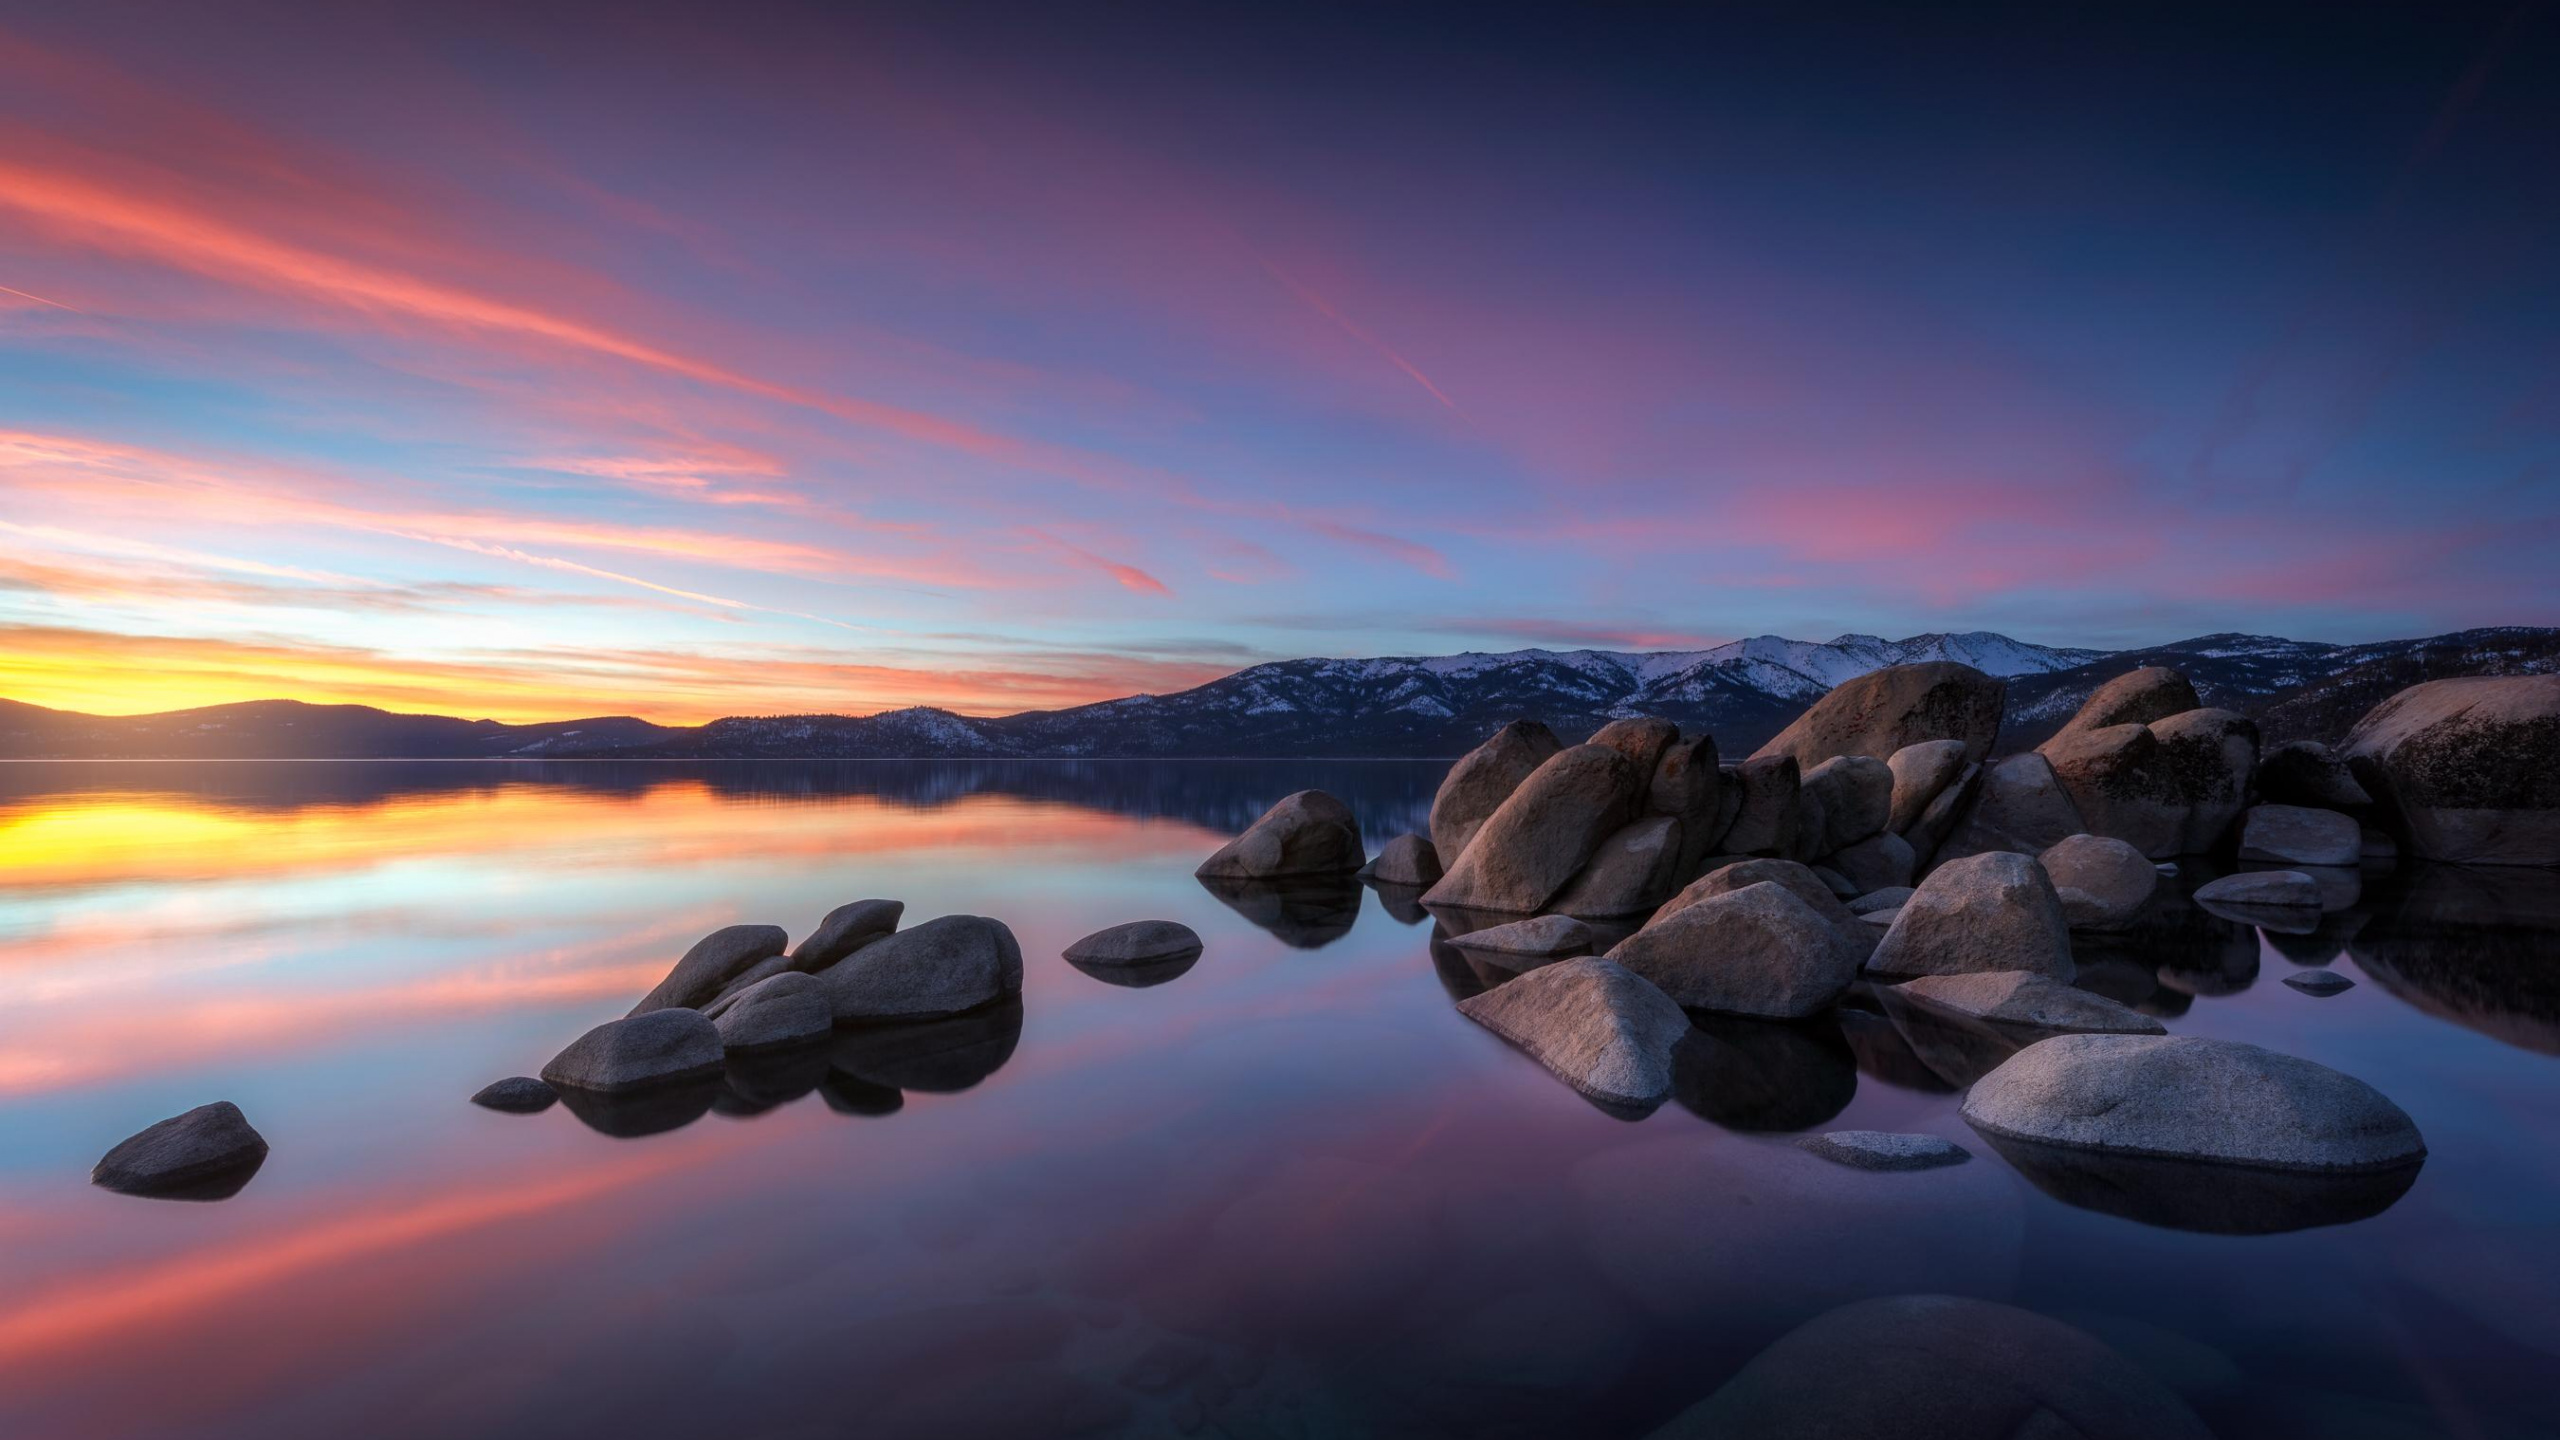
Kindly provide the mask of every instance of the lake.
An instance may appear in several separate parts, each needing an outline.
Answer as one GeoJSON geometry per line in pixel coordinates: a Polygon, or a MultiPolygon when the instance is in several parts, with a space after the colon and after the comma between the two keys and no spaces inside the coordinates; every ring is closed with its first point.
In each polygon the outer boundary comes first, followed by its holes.
{"type": "Polygon", "coordinates": [[[1486,983],[1408,901],[1362,889],[1221,900],[1190,870],[1276,797],[1313,784],[1349,801],[1375,846],[1426,821],[1436,762],[0,765],[0,1434],[17,1437],[657,1436],[1643,1436],[1797,1324],[1856,1298],[1926,1291],[1998,1299],[2078,1324],[2181,1392],[2223,1437],[2550,1435],[2560,1357],[2560,875],[2418,868],[2377,876],[2312,934],[2261,934],[2174,903],[2143,933],[2083,959],[2086,983],[2192,1034],[2249,1040],[2357,1075],[2410,1112],[2432,1152],[2411,1188],[2358,1219],[2266,1196],[2167,1197],[2022,1174],[1957,1118],[1957,1087],[1999,1056],[1891,1015],[1872,995],[1811,1026],[1701,1021],[1673,1102],[1637,1120],[1601,1111],[1452,1008],[1486,983]],[[924,1044],[844,1031],[833,1048],[646,1113],[499,1115],[466,1100],[627,1008],[703,932],[745,920],[806,932],[832,906],[869,895],[1005,920],[1028,963],[1020,1006],[946,1023],[924,1044]],[[218,1098],[238,1101],[274,1149],[244,1191],[214,1204],[134,1199],[91,1187],[88,1167],[142,1125],[218,1098]],[[1149,916],[1191,924],[1207,947],[1192,969],[1143,989],[1103,983],[1058,958],[1086,932],[1149,916]],[[1974,1151],[1970,1163],[1915,1175],[1858,1173],[1805,1155],[1789,1136],[1837,1127],[1934,1132],[1974,1151]],[[2277,983],[2323,963],[2359,982],[2331,999],[2277,983]]]}

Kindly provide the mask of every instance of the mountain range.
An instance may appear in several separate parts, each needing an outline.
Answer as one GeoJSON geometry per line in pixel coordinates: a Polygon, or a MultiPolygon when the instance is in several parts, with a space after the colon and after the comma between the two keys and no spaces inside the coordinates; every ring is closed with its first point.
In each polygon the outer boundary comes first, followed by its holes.
{"type": "Polygon", "coordinates": [[[2375,703],[2404,686],[2443,676],[2560,671],[2560,628],[2508,627],[2350,646],[2229,633],[2119,652],[2042,646],[1987,632],[1920,635],[1897,641],[1855,634],[1820,643],[1761,636],[1695,652],[1524,651],[1427,657],[1292,660],[1253,666],[1191,690],[997,717],[971,717],[922,706],[863,716],[732,717],[680,728],[622,716],[520,725],[275,699],[140,716],[95,716],[0,700],[0,758],[503,758],[759,758],[1446,757],[1464,753],[1502,723],[1527,715],[1574,739],[1621,715],[1658,714],[1715,735],[1725,755],[1747,754],[1836,684],[1885,665],[1949,659],[1974,666],[2009,682],[2003,749],[2029,748],[2056,730],[2099,683],[2133,668],[2162,664],[2185,672],[2207,702],[2258,716],[2271,739],[2336,738],[2375,703]]]}

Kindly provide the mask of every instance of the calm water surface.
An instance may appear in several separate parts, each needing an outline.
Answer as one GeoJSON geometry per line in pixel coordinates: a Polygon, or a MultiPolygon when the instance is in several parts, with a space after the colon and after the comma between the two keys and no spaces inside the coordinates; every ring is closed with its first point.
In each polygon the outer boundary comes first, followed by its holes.
{"type": "Polygon", "coordinates": [[[1451,1008],[1484,982],[1408,903],[1370,892],[1213,897],[1188,872],[1273,798],[1314,783],[1350,800],[1376,843],[1423,823],[1438,764],[0,765],[0,1434],[15,1437],[1338,1435],[1643,1435],[1797,1323],[1854,1298],[1922,1290],[1998,1298],[2083,1325],[2183,1392],[2223,1436],[2551,1435],[2560,1339],[2560,877],[2429,871],[2374,878],[2314,935],[2263,935],[2176,906],[2144,936],[2084,961],[2088,984],[2163,1016],[2174,1033],[2237,1037],[2316,1059],[2374,1083],[2415,1117],[2433,1152],[2408,1193],[2373,1217],[2324,1226],[2287,1196],[2199,1198],[2085,1184],[2061,1199],[1984,1146],[1956,1117],[1956,1086],[1999,1056],[1861,1001],[1819,1026],[1706,1025],[1685,1052],[1676,1102],[1637,1122],[1602,1113],[1451,1008]],[[873,895],[1008,921],[1029,961],[1022,1005],[903,1044],[861,1039],[643,1114],[500,1116],[465,1099],[626,1009],[700,933],[739,920],[806,929],[834,904],[873,895]],[[240,1102],[274,1151],[242,1194],[215,1204],[137,1200],[89,1187],[88,1166],[141,1125],[219,1097],[240,1102]],[[1101,984],[1056,958],[1080,934],[1141,916],[1184,920],[1208,946],[1191,971],[1148,989],[1101,984]],[[1864,1175],[1795,1152],[1789,1132],[1846,1127],[1935,1131],[1974,1149],[1973,1163],[1923,1175],[1864,1175]],[[2360,984],[2323,1001],[2276,982],[2324,962],[2360,984]]]}

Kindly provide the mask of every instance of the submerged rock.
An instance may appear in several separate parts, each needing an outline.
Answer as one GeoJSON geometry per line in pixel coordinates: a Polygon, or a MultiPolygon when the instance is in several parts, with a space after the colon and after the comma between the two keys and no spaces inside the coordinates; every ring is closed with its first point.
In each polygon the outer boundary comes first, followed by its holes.
{"type": "Polygon", "coordinates": [[[1070,964],[1085,970],[1151,966],[1196,958],[1204,949],[1199,935],[1187,925],[1167,920],[1139,920],[1112,926],[1082,938],[1066,948],[1062,955],[1070,964]]]}
{"type": "Polygon", "coordinates": [[[668,1008],[696,1009],[715,998],[733,979],[765,959],[783,954],[788,944],[787,934],[778,926],[746,924],[723,927],[700,940],[682,956],[667,976],[628,1013],[633,1016],[668,1008]]]}
{"type": "Polygon", "coordinates": [[[1952,739],[1964,742],[1968,761],[1986,760],[1998,732],[2006,686],[1978,669],[1949,661],[1886,666],[1838,685],[1759,751],[1754,758],[1788,755],[1807,771],[1836,756],[1853,755],[1884,761],[1903,748],[1921,742],[1952,739]]]}
{"type": "Polygon", "coordinates": [[[2056,1033],[2163,1034],[2162,1024],[2106,997],[2027,971],[1924,975],[1907,982],[1894,990],[1896,997],[1947,1012],[2011,1027],[2056,1033]]]}
{"type": "Polygon", "coordinates": [[[850,1023],[923,1020],[958,1014],[998,1002],[1020,993],[1023,968],[1019,945],[1009,928],[999,921],[979,916],[950,914],[878,939],[815,977],[826,993],[834,1021],[850,1023]]]}
{"type": "Polygon", "coordinates": [[[1512,721],[1453,765],[1437,790],[1430,814],[1430,838],[1441,867],[1454,865],[1481,826],[1529,775],[1564,748],[1546,725],[1530,720],[1512,721]]]}
{"type": "Polygon", "coordinates": [[[2263,803],[2246,812],[2238,858],[2244,861],[2268,861],[2284,864],[2319,866],[2353,866],[2359,863],[2363,848],[2361,827],[2356,820],[2333,811],[2263,803]]]}
{"type": "Polygon", "coordinates": [[[1362,877],[1381,884],[1427,887],[1439,880],[1443,873],[1442,863],[1430,840],[1423,836],[1409,832],[1392,838],[1361,872],[1362,877]]]}
{"type": "Polygon", "coordinates": [[[157,1122],[112,1147],[93,1169],[91,1183],[121,1193],[158,1198],[213,1200],[236,1194],[261,1167],[270,1149],[236,1104],[219,1100],[157,1122]]]}
{"type": "Polygon", "coordinates": [[[1796,1018],[1813,1014],[1833,1004],[1856,979],[1862,953],[1784,884],[1763,882],[1701,900],[1653,921],[1610,951],[1609,958],[1651,981],[1683,1007],[1765,1018],[1796,1018]]]}
{"type": "Polygon", "coordinates": [[[516,1076],[493,1082],[472,1096],[471,1103],[497,1111],[520,1114],[538,1113],[551,1107],[557,1100],[557,1092],[547,1083],[534,1077],[516,1076]]]}
{"type": "Polygon", "coordinates": [[[2137,847],[2113,838],[2083,834],[2065,838],[2037,857],[2063,899],[2066,918],[2072,928],[2115,929],[2129,925],[2153,899],[2161,877],[2154,865],[2137,847]]]}
{"type": "Polygon", "coordinates": [[[719,1075],[725,1048],[716,1025],[697,1011],[679,1008],[654,1010],[594,1027],[559,1053],[544,1067],[541,1078],[558,1089],[610,1094],[676,1084],[719,1075]]]}
{"type": "Polygon", "coordinates": [[[1690,1026],[1679,1006],[1652,985],[1608,960],[1584,956],[1548,965],[1458,1004],[1459,1012],[1528,1053],[1582,1095],[1605,1104],[1634,1108],[1658,1105],[1671,1091],[1673,1049],[1690,1026]]]}
{"type": "Polygon", "coordinates": [[[1538,914],[1576,875],[1606,840],[1631,820],[1651,780],[1614,747],[1585,744],[1556,754],[1521,783],[1479,828],[1472,841],[1425,897],[1428,904],[1518,914],[1538,914]]]}
{"type": "Polygon", "coordinates": [[[742,993],[713,1023],[728,1054],[752,1054],[809,1045],[832,1035],[833,1017],[828,995],[819,978],[794,971],[767,978],[742,993]]]}
{"type": "Polygon", "coordinates": [[[870,942],[895,931],[903,915],[904,903],[896,900],[864,899],[840,906],[828,913],[808,937],[791,952],[791,968],[808,973],[821,972],[870,942]]]}
{"type": "Polygon", "coordinates": [[[1510,968],[1525,969],[1540,963],[1590,954],[1594,944],[1593,930],[1581,920],[1565,915],[1546,915],[1475,931],[1456,937],[1450,942],[1463,951],[1494,958],[1510,968]]]}
{"type": "Polygon", "coordinates": [[[1853,1168],[1882,1171],[1904,1171],[1934,1169],[1963,1162],[1971,1157],[1969,1150],[1935,1135],[1858,1130],[1847,1130],[1806,1137],[1794,1142],[1807,1153],[1853,1168]]]}
{"type": "Polygon", "coordinates": [[[2457,678],[2427,682],[2399,692],[2359,720],[2341,748],[2356,777],[2393,819],[2412,853],[2423,858],[2476,864],[2560,866],[2560,674],[2457,678]]]}
{"type": "Polygon", "coordinates": [[[1356,819],[1345,803],[1323,791],[1310,789],[1287,796],[1275,803],[1247,829],[1200,864],[1194,876],[1204,879],[1277,879],[1307,876],[1349,875],[1360,869],[1366,859],[1356,819]]]}
{"type": "Polygon", "coordinates": [[[2427,1152],[2409,1116],[2365,1083],[2312,1062],[2236,1042],[2189,1036],[2067,1035],[2033,1044],[1973,1086],[1960,1111],[1969,1124],[1986,1134],[2051,1145],[2290,1170],[2351,1171],[2413,1165],[2427,1152]]]}
{"type": "Polygon", "coordinates": [[[2328,969],[2313,969],[2284,977],[2283,983],[2306,994],[2323,998],[2337,994],[2354,987],[2355,981],[2328,969]]]}
{"type": "Polygon", "coordinates": [[[1978,971],[2032,971],[2067,982],[2074,974],[2068,927],[2059,898],[2041,866],[2025,855],[1994,851],[1939,865],[1903,905],[1868,961],[1868,969],[1879,976],[1898,977],[1978,971]]]}

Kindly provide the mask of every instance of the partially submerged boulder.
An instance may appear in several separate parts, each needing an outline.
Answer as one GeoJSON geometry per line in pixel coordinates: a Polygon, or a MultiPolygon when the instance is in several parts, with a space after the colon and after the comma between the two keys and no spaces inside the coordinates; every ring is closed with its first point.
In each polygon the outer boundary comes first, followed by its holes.
{"type": "Polygon", "coordinates": [[[1683,845],[1681,821],[1670,816],[1650,815],[1623,827],[1604,840],[1578,874],[1548,904],[1552,910],[1567,915],[1599,919],[1649,914],[1673,893],[1683,845]]]}
{"type": "Polygon", "coordinates": [[[2260,798],[2267,803],[2336,810],[2359,810],[2372,804],[2372,797],[2355,778],[2347,762],[2328,746],[2314,740],[2296,740],[2267,748],[2260,758],[2255,785],[2260,798]]]}
{"type": "Polygon", "coordinates": [[[2165,1034],[2160,1022],[2105,997],[2038,974],[2012,971],[1927,975],[1910,980],[1891,991],[1897,999],[2011,1029],[2059,1033],[2165,1034]]]}
{"type": "Polygon", "coordinates": [[[1145,966],[1198,956],[1204,948],[1200,937],[1191,927],[1174,921],[1153,919],[1127,922],[1088,935],[1065,948],[1063,958],[1080,969],[1145,966]]]}
{"type": "Polygon", "coordinates": [[[2427,1152],[2417,1129],[2402,1110],[2365,1083],[2318,1064],[2239,1042],[2191,1036],[2066,1035],[2031,1045],[1973,1086],[1960,1111],[1969,1124],[1989,1135],[2048,1145],[2287,1170],[2342,1172],[2414,1166],[2427,1152]]]}
{"type": "Polygon", "coordinates": [[[2355,986],[2354,980],[2324,968],[2317,968],[2284,977],[2283,983],[2289,987],[2317,998],[2331,997],[2355,986]]]}
{"type": "Polygon", "coordinates": [[[2295,870],[2259,870],[2226,876],[2197,887],[2192,898],[2205,908],[2262,909],[2319,912],[2324,906],[2320,884],[2311,876],[2295,870]]]}
{"type": "Polygon", "coordinates": [[[1868,962],[1868,969],[1879,976],[1900,977],[1980,971],[2031,971],[2067,982],[2075,975],[2067,925],[2059,898],[2041,866],[2027,856],[1996,850],[1939,865],[1902,906],[1868,962]]]}
{"type": "Polygon", "coordinates": [[[1886,666],[1835,687],[1753,757],[1792,756],[1806,771],[1835,756],[1858,755],[1884,761],[1904,747],[1926,741],[1952,739],[1963,741],[1969,761],[1986,760],[1998,733],[2006,686],[1984,672],[1952,661],[1886,666]]]}
{"type": "Polygon", "coordinates": [[[1934,1135],[1860,1130],[1843,1130],[1799,1138],[1795,1144],[1806,1152],[1851,1168],[1880,1171],[1907,1171],[1933,1169],[1965,1162],[1971,1153],[1950,1141],[1934,1135]]]}
{"type": "Polygon", "coordinates": [[[697,1009],[714,998],[743,972],[769,958],[783,954],[788,944],[787,934],[778,926],[744,924],[724,927],[699,940],[678,961],[665,978],[628,1013],[634,1016],[665,1008],[697,1009]]]}
{"type": "Polygon", "coordinates": [[[1426,887],[1437,882],[1444,872],[1440,859],[1431,841],[1422,835],[1408,832],[1389,840],[1361,872],[1363,877],[1380,884],[1426,887]]]}
{"type": "Polygon", "coordinates": [[[691,1009],[672,1008],[649,1011],[594,1027],[555,1056],[542,1070],[542,1079],[558,1089],[608,1095],[678,1085],[718,1076],[726,1049],[715,1023],[691,1009]]]}
{"type": "Polygon", "coordinates": [[[2038,859],[2062,899],[2067,922],[2074,929],[2116,930],[2130,924],[2154,898],[2161,877],[2154,863],[2129,843],[2106,836],[2073,835],[2044,850],[2038,859]]]}
{"type": "Polygon", "coordinates": [[[1455,863],[1481,826],[1524,779],[1564,748],[1550,729],[1537,721],[1523,719],[1511,722],[1453,765],[1436,792],[1430,816],[1430,839],[1443,869],[1455,863]]]}
{"type": "Polygon", "coordinates": [[[1605,1105],[1638,1108],[1656,1106],[1671,1093],[1673,1051],[1690,1026],[1681,1008],[1650,984],[1608,960],[1582,956],[1542,967],[1457,1004],[1459,1012],[1525,1051],[1578,1092],[1605,1105]]]}
{"type": "Polygon", "coordinates": [[[1194,872],[1201,879],[1274,879],[1352,874],[1361,868],[1365,857],[1356,819],[1345,803],[1323,791],[1310,789],[1292,794],[1275,803],[1244,832],[1208,858],[1194,872]]]}
{"type": "Polygon", "coordinates": [[[1566,915],[1556,914],[1535,917],[1475,931],[1455,937],[1450,943],[1471,954],[1488,957],[1510,969],[1524,969],[1551,961],[1589,954],[1595,945],[1593,931],[1584,922],[1566,915]]]}
{"type": "Polygon", "coordinates": [[[2278,804],[2261,804],[2248,810],[2242,829],[2239,859],[2312,866],[2351,866],[2359,864],[2363,849],[2362,828],[2353,818],[2333,811],[2278,804]]]}
{"type": "Polygon", "coordinates": [[[237,1193],[262,1165],[270,1148],[235,1103],[219,1100],[152,1124],[109,1149],[92,1170],[92,1184],[123,1193],[160,1198],[219,1199],[237,1193]]]}
{"type": "Polygon", "coordinates": [[[2356,724],[2341,748],[2357,779],[2372,793],[2411,853],[2426,859],[2474,864],[2560,866],[2560,674],[2446,679],[2413,686],[2383,702],[2356,724]]]}
{"type": "Polygon", "coordinates": [[[539,1113],[556,1103],[559,1095],[548,1083],[531,1076],[515,1076],[493,1082],[474,1094],[470,1103],[505,1113],[520,1114],[539,1113]]]}
{"type": "Polygon", "coordinates": [[[1886,827],[1898,834],[1909,831],[1940,793],[1960,777],[1969,763],[1964,741],[1951,739],[1919,742],[1899,748],[1886,761],[1893,780],[1886,827]]]}
{"type": "Polygon", "coordinates": [[[987,917],[949,914],[879,939],[816,977],[825,990],[833,1019],[841,1024],[916,1021],[963,1014],[1020,994],[1023,970],[1020,947],[1007,925],[987,917]]]}
{"type": "Polygon", "coordinates": [[[1631,820],[1650,780],[1613,747],[1586,744],[1557,753],[1517,787],[1481,826],[1438,883],[1423,898],[1430,905],[1519,914],[1538,914],[1573,879],[1606,839],[1631,820]]]}
{"type": "Polygon", "coordinates": [[[833,1018],[829,999],[819,979],[797,971],[772,976],[745,990],[713,1023],[726,1051],[731,1054],[756,1054],[802,1046],[826,1039],[832,1034],[833,1018]]]}
{"type": "Polygon", "coordinates": [[[791,952],[791,968],[809,974],[824,970],[870,942],[895,931],[903,915],[904,903],[896,900],[864,898],[832,909],[806,939],[791,952]]]}
{"type": "Polygon", "coordinates": [[[1608,958],[1654,983],[1683,1007],[1756,1017],[1786,1019],[1812,1015],[1833,1005],[1856,979],[1863,952],[1783,884],[1764,882],[1698,901],[1651,922],[1610,951],[1608,958]]]}

